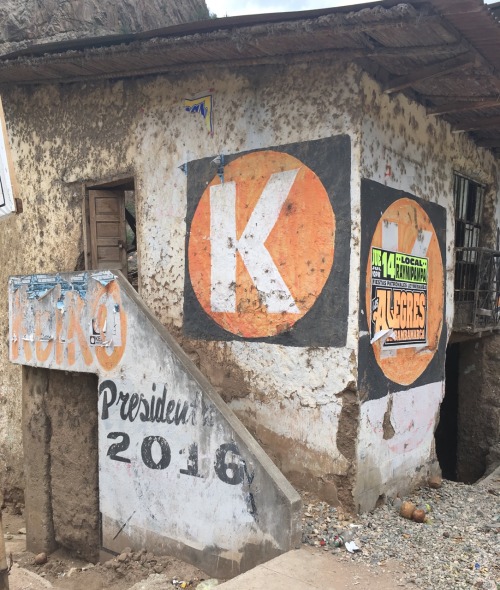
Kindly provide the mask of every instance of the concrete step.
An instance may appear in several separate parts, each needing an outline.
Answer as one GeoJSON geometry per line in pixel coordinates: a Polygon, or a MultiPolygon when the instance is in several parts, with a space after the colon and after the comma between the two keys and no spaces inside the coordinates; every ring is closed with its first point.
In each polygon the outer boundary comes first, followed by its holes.
{"type": "Polygon", "coordinates": [[[402,580],[404,573],[399,563],[395,562],[388,563],[381,567],[377,565],[370,566],[356,559],[341,553],[334,555],[330,552],[323,552],[318,549],[304,547],[299,550],[290,551],[252,569],[218,586],[216,590],[354,590],[358,588],[362,590],[396,590],[415,588],[415,586],[406,584],[402,580]]]}

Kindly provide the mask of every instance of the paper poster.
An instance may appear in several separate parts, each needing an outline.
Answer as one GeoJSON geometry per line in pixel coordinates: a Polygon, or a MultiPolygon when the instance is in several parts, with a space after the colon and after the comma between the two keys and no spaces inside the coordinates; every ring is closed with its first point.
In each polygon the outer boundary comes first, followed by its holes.
{"type": "Polygon", "coordinates": [[[0,97],[0,219],[1,219],[16,212],[15,199],[17,195],[17,188],[14,176],[13,166],[7,134],[3,109],[0,97]]]}
{"type": "Polygon", "coordinates": [[[428,258],[377,248],[371,248],[371,294],[372,308],[370,332],[371,340],[375,342],[379,334],[388,334],[383,343],[383,348],[389,348],[422,345],[426,345],[428,271],[428,258]]]}

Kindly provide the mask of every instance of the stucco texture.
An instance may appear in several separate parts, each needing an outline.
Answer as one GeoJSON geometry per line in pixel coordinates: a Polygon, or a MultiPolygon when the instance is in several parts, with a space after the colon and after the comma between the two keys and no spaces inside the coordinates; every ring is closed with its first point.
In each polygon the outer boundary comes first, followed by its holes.
{"type": "MultiPolygon", "coordinates": [[[[310,483],[321,496],[355,507],[351,494],[339,499],[339,490],[353,488],[355,465],[361,458],[359,449],[368,447],[368,463],[389,462],[392,457],[378,434],[365,431],[373,403],[374,421],[380,414],[379,402],[365,402],[362,407],[356,392],[359,329],[360,271],[361,178],[368,178],[441,205],[447,211],[445,333],[452,321],[453,231],[452,171],[458,170],[496,187],[497,167],[489,152],[477,148],[464,136],[452,134],[447,124],[426,116],[424,109],[403,97],[382,95],[377,84],[354,66],[326,65],[262,66],[234,71],[219,69],[198,73],[131,80],[5,90],[3,100],[25,212],[9,222],[0,237],[1,251],[9,253],[9,263],[2,266],[0,285],[3,302],[0,329],[7,335],[6,280],[7,275],[73,270],[84,247],[82,215],[83,184],[99,183],[116,176],[134,177],[138,226],[139,292],[146,304],[171,332],[287,475],[298,484],[310,483]],[[188,337],[183,330],[188,178],[181,166],[200,159],[337,136],[349,135],[351,147],[350,192],[351,228],[346,340],[343,346],[295,347],[243,339],[221,341],[188,337]],[[208,135],[202,117],[184,111],[183,99],[211,89],[214,97],[214,134],[208,135]]],[[[21,466],[19,373],[7,363],[6,350],[2,348],[0,394],[11,417],[3,417],[0,451],[9,455],[14,480],[20,481],[21,466]]],[[[428,402],[432,417],[438,411],[440,384],[433,385],[432,393],[407,390],[404,399],[412,408],[428,402]]],[[[412,454],[415,468],[433,461],[428,437],[412,454]]],[[[405,471],[391,470],[391,489],[406,476],[405,471]]],[[[370,484],[361,473],[356,483],[358,496],[370,484]]],[[[393,424],[396,434],[402,425],[393,424]]],[[[366,504],[373,503],[371,491],[366,504]]],[[[333,320],[326,314],[323,323],[333,320]]]]}
{"type": "MultiPolygon", "coordinates": [[[[138,226],[139,292],[148,306],[178,337],[187,350],[195,349],[195,357],[201,367],[211,366],[207,373],[228,401],[244,394],[250,410],[234,404],[242,419],[258,416],[263,444],[276,434],[283,438],[283,449],[294,440],[310,452],[329,455],[328,468],[313,465],[312,474],[346,472],[346,459],[336,449],[333,429],[325,436],[313,425],[317,419],[328,424],[339,417],[343,405],[338,397],[355,378],[355,345],[357,290],[350,290],[346,347],[306,349],[259,343],[190,341],[182,335],[185,258],[186,175],[178,166],[194,159],[343,134],[354,136],[355,123],[360,116],[357,88],[359,74],[355,69],[316,66],[268,67],[253,69],[176,78],[161,77],[142,80],[10,90],[4,93],[6,115],[25,212],[10,222],[10,228],[0,237],[4,251],[13,250],[8,244],[15,244],[12,263],[2,269],[4,286],[8,274],[73,270],[83,249],[82,184],[122,175],[135,177],[138,226]],[[183,111],[183,98],[211,86],[217,99],[212,137],[205,132],[203,120],[183,111]],[[295,415],[300,407],[309,407],[316,417],[307,432],[297,430],[295,415]],[[274,417],[277,410],[282,417],[279,428],[274,417]]],[[[10,441],[0,440],[0,448],[18,448],[9,461],[18,475],[21,471],[20,416],[16,385],[3,373],[1,390],[13,415],[9,422],[10,441]]],[[[358,157],[353,149],[351,176],[356,177],[358,157]]],[[[358,272],[355,265],[349,271],[351,285],[358,272]]],[[[6,308],[1,318],[2,331],[7,329],[6,308]]],[[[2,356],[10,373],[17,374],[2,356]]]]}

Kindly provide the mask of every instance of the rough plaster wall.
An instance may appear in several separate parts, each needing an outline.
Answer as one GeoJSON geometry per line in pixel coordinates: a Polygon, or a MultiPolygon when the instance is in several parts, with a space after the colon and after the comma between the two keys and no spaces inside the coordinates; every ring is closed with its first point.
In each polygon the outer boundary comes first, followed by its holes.
{"type": "Polygon", "coordinates": [[[377,83],[364,74],[363,80],[365,111],[366,115],[363,122],[362,163],[362,175],[388,186],[407,191],[421,198],[437,203],[446,208],[448,216],[447,224],[446,287],[446,319],[449,329],[453,322],[454,249],[453,173],[458,172],[490,187],[489,195],[491,211],[495,208],[498,196],[498,165],[491,152],[485,149],[478,149],[466,134],[453,134],[448,124],[432,116],[427,116],[423,107],[399,94],[392,97],[382,94],[377,83]]]}
{"type": "Polygon", "coordinates": [[[25,514],[27,531],[30,531],[26,539],[27,550],[36,553],[43,551],[51,552],[55,549],[52,509],[51,486],[51,455],[50,451],[51,429],[50,419],[46,410],[50,371],[41,369],[33,369],[29,367],[20,367],[22,371],[23,429],[23,447],[29,460],[26,464],[25,469],[26,478],[30,483],[25,492],[25,514]]]}
{"type": "MultiPolygon", "coordinates": [[[[21,373],[19,367],[8,364],[8,323],[6,299],[7,295],[7,279],[0,282],[0,296],[1,302],[0,315],[1,333],[0,344],[0,354],[2,369],[0,375],[0,496],[3,492],[5,502],[15,502],[22,501],[23,495],[24,481],[22,465],[21,408],[21,373]]],[[[0,234],[0,243],[4,241],[5,234],[0,234]]],[[[12,221],[8,220],[4,225],[12,221]]]]}
{"type": "Polygon", "coordinates": [[[362,512],[371,510],[380,499],[401,495],[411,490],[437,469],[434,459],[434,439],[435,421],[444,392],[443,383],[435,383],[388,395],[384,398],[363,403],[361,409],[359,437],[357,453],[357,479],[355,491],[355,501],[357,510],[362,512]]]}
{"type": "Polygon", "coordinates": [[[22,464],[23,449],[22,445],[21,428],[22,401],[21,396],[21,373],[20,368],[8,362],[8,306],[7,279],[10,273],[20,272],[23,267],[23,256],[20,248],[14,248],[13,244],[28,243],[28,248],[32,240],[31,236],[23,236],[22,228],[26,227],[18,216],[13,216],[2,221],[0,236],[0,245],[3,263],[0,272],[0,361],[1,365],[0,376],[0,490],[4,491],[5,502],[17,502],[23,500],[24,478],[22,464]]]}
{"type": "MultiPolygon", "coordinates": [[[[186,349],[192,348],[195,359],[232,407],[294,483],[303,484],[306,478],[311,486],[314,480],[304,476],[300,481],[294,476],[300,463],[309,465],[308,476],[348,475],[350,463],[336,448],[335,426],[342,409],[342,400],[338,397],[349,384],[356,381],[355,360],[356,341],[350,337],[356,323],[357,289],[351,291],[347,347],[340,349],[303,349],[247,342],[212,343],[208,342],[183,343],[186,349]],[[308,432],[297,424],[297,410],[310,407],[311,420],[308,432]],[[288,463],[291,446],[294,450],[295,461],[288,463]],[[320,424],[326,424],[326,435],[320,424]]],[[[223,86],[211,81],[216,90],[217,106],[214,139],[199,136],[197,145],[183,140],[183,132],[174,125],[173,136],[178,138],[176,162],[189,161],[211,153],[228,153],[345,133],[353,134],[354,121],[361,115],[357,109],[356,74],[352,71],[342,72],[334,69],[299,66],[285,71],[278,68],[259,68],[240,76],[226,79],[223,86]],[[318,81],[312,93],[309,82],[312,78],[318,81]],[[342,85],[335,86],[336,79],[343,79],[342,85]]],[[[168,199],[166,203],[175,210],[162,209],[165,200],[148,210],[155,218],[153,223],[145,223],[151,242],[168,232],[176,237],[169,244],[177,249],[175,253],[152,251],[155,265],[147,268],[143,257],[141,267],[145,281],[142,294],[160,316],[165,318],[165,304],[160,294],[167,290],[172,291],[170,317],[165,319],[178,325],[182,315],[181,307],[184,270],[184,220],[165,217],[173,212],[178,217],[178,206],[184,216],[185,177],[174,169],[174,188],[181,191],[178,199],[168,199]],[[156,273],[165,255],[173,262],[173,269],[162,290],[156,288],[159,277],[156,273]],[[170,227],[165,229],[164,219],[168,219],[170,227]]],[[[320,481],[318,491],[325,497],[336,498],[335,486],[329,481],[325,486],[320,481]]],[[[357,213],[359,197],[355,188],[352,193],[353,219],[357,213]]],[[[357,158],[354,146],[351,179],[357,178],[357,158]]],[[[357,266],[352,264],[350,284],[355,285],[358,280],[357,266]]],[[[355,261],[356,243],[353,239],[352,256],[355,261]]]]}
{"type": "MultiPolygon", "coordinates": [[[[361,175],[391,187],[406,191],[445,207],[447,212],[446,281],[446,325],[442,328],[450,331],[453,322],[454,248],[453,171],[459,172],[489,186],[489,207],[492,212],[497,208],[498,182],[498,167],[490,152],[475,147],[465,134],[452,134],[449,125],[425,114],[424,108],[400,95],[390,96],[382,94],[376,82],[363,74],[363,95],[365,116],[362,126],[362,150],[361,175]]],[[[397,488],[401,490],[415,483],[409,477],[411,471],[423,479],[437,467],[432,437],[444,390],[442,382],[422,388],[413,388],[363,404],[357,457],[359,462],[356,491],[357,505],[365,510],[373,506],[381,493],[393,494],[397,488]],[[414,422],[408,421],[407,412],[395,413],[396,402],[409,411],[414,422]],[[412,424],[410,441],[404,424],[412,424]],[[384,427],[384,423],[392,427],[390,434],[384,427]]]]}
{"type": "Polygon", "coordinates": [[[460,344],[459,386],[457,469],[457,480],[469,483],[474,482],[483,475],[487,466],[487,456],[490,449],[500,442],[500,375],[498,369],[500,354],[500,335],[495,335],[476,341],[464,342],[460,344]]]}
{"type": "MultiPolygon", "coordinates": [[[[351,257],[348,333],[346,348],[303,349],[246,342],[182,342],[187,349],[196,348],[195,360],[203,367],[212,367],[207,372],[249,427],[259,425],[259,438],[282,466],[293,471],[307,461],[311,475],[326,475],[325,495],[336,496],[335,477],[351,477],[355,433],[340,429],[352,442],[348,445],[337,442],[336,424],[350,424],[346,417],[353,414],[349,391],[356,381],[357,313],[359,276],[357,227],[359,214],[359,160],[357,139],[354,129],[361,116],[358,88],[359,71],[339,66],[304,66],[285,67],[264,66],[232,73],[219,71],[196,76],[25,89],[5,91],[4,101],[25,212],[12,222],[11,243],[21,244],[17,268],[2,268],[2,285],[8,274],[72,270],[82,249],[81,182],[91,179],[98,181],[118,174],[135,176],[138,223],[140,294],[159,319],[181,337],[184,275],[186,177],[178,166],[187,161],[209,156],[326,137],[342,133],[352,135],[351,191],[353,226],[351,257]],[[212,87],[217,101],[214,137],[205,134],[202,120],[183,111],[182,98],[212,87]],[[297,411],[307,411],[309,424],[306,429],[297,418],[297,411]],[[294,448],[295,459],[289,459],[289,448],[294,448]]],[[[20,432],[19,421],[10,422],[11,433],[20,432]]],[[[1,329],[6,331],[6,316],[1,316],[1,329]]],[[[16,407],[12,391],[10,405],[16,407]]]]}
{"type": "MultiPolygon", "coordinates": [[[[300,537],[300,497],[157,320],[153,317],[124,278],[106,272],[53,275],[54,287],[35,302],[30,296],[32,287],[47,288],[47,275],[26,277],[11,279],[11,358],[14,362],[61,370],[26,372],[24,413],[27,483],[27,519],[31,522],[51,521],[58,542],[91,557],[98,543],[97,526],[96,429],[99,441],[99,507],[102,525],[101,550],[118,553],[128,546],[136,550],[145,547],[189,561],[211,574],[227,578],[295,547],[300,537]],[[106,344],[94,345],[80,336],[77,355],[75,332],[82,336],[90,324],[95,326],[106,344]],[[99,373],[99,401],[96,409],[96,378],[63,374],[62,370],[99,373]],[[17,346],[25,333],[32,344],[17,346]],[[36,437],[44,444],[41,461],[36,437]]],[[[47,537],[45,528],[28,529],[28,543],[47,537]]]]}
{"type": "Polygon", "coordinates": [[[98,559],[99,538],[98,469],[97,398],[98,378],[92,374],[69,373],[54,370],[49,372],[46,409],[51,426],[50,451],[51,455],[50,478],[53,522],[55,538],[57,543],[78,553],[84,559],[94,561],[98,559]]]}
{"type": "MultiPolygon", "coordinates": [[[[75,132],[80,135],[81,141],[70,142],[63,132],[60,137],[57,131],[67,129],[68,120],[74,116],[65,107],[67,88],[62,91],[48,88],[40,92],[27,91],[13,101],[7,98],[6,118],[9,135],[13,149],[17,176],[25,213],[3,222],[0,243],[5,261],[0,271],[0,329],[2,336],[0,343],[2,370],[0,374],[0,485],[4,486],[6,499],[21,497],[24,486],[22,470],[21,413],[21,377],[19,368],[8,362],[8,335],[7,283],[8,275],[73,270],[83,249],[82,224],[82,190],[80,185],[67,183],[66,171],[87,162],[100,131],[110,139],[102,150],[94,154],[98,159],[115,150],[115,141],[118,158],[124,155],[119,151],[123,139],[115,124],[106,126],[103,121],[110,123],[105,111],[107,107],[119,112],[119,107],[113,99],[113,91],[102,102],[96,100],[92,107],[96,110],[94,120],[83,118],[75,132]],[[26,119],[21,114],[25,108],[32,118],[26,119]]],[[[103,171],[97,166],[97,174],[103,171]]]]}
{"type": "MultiPolygon", "coordinates": [[[[447,270],[453,269],[452,174],[454,169],[491,185],[491,196],[497,193],[497,169],[488,151],[476,149],[465,137],[453,135],[445,124],[426,117],[423,109],[401,97],[384,97],[367,75],[362,77],[363,95],[359,94],[360,73],[353,68],[308,65],[286,68],[267,66],[230,73],[220,71],[203,75],[5,91],[4,102],[25,209],[23,215],[4,224],[6,230],[0,237],[3,252],[9,252],[9,264],[2,267],[1,290],[8,274],[72,270],[83,247],[81,224],[81,182],[91,179],[96,181],[120,174],[135,176],[139,232],[140,293],[162,322],[170,326],[194,359],[285,472],[300,485],[304,478],[320,477],[314,484],[319,494],[335,501],[339,486],[352,476],[352,463],[364,453],[362,447],[357,454],[354,439],[360,407],[352,398],[352,384],[356,382],[357,318],[359,274],[359,181],[362,176],[408,191],[448,207],[448,235],[447,270]],[[203,157],[320,138],[347,132],[352,140],[351,200],[352,226],[349,313],[347,344],[343,349],[303,349],[247,342],[189,342],[182,338],[186,196],[186,177],[178,165],[203,157]],[[182,98],[213,87],[216,102],[214,137],[205,135],[202,120],[183,111],[182,98]],[[363,159],[361,164],[356,127],[363,113],[363,159]],[[20,252],[9,245],[22,244],[20,252]]],[[[16,397],[19,381],[17,369],[5,363],[0,384],[0,400],[5,399],[0,450],[12,469],[9,481],[21,485],[20,403],[16,397]]],[[[388,410],[388,397],[362,408],[365,415],[373,405],[374,419],[388,410]]],[[[452,321],[452,272],[447,272],[447,322],[452,321]]],[[[422,392],[404,392],[408,405],[418,411],[422,403],[422,392]]],[[[414,456],[415,466],[426,461],[433,452],[427,443],[414,456]]],[[[0,329],[6,334],[6,295],[0,317],[0,329]]],[[[431,415],[436,415],[440,401],[432,395],[431,415]]],[[[373,487],[366,502],[372,503],[377,490],[373,487]]],[[[361,444],[369,440],[361,431],[361,444]]]]}
{"type": "Polygon", "coordinates": [[[26,474],[30,484],[26,494],[26,512],[28,531],[28,549],[34,552],[53,550],[57,544],[74,550],[84,559],[95,561],[98,557],[99,537],[97,418],[97,377],[92,374],[82,374],[28,367],[23,367],[24,425],[24,443],[26,454],[26,474]]]}
{"type": "Polygon", "coordinates": [[[0,9],[0,53],[8,53],[34,43],[43,43],[67,39],[128,33],[153,29],[208,18],[209,14],[204,0],[183,0],[179,2],[172,0],[98,0],[45,0],[41,2],[34,0],[3,0],[0,9]]]}

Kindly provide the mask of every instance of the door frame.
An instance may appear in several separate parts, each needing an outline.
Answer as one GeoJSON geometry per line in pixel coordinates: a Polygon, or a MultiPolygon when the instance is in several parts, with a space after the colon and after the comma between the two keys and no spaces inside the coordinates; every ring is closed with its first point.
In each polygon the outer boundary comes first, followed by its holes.
{"type": "MultiPolygon", "coordinates": [[[[83,184],[82,189],[83,205],[82,210],[84,256],[85,270],[90,270],[92,267],[92,245],[90,225],[90,213],[89,190],[109,189],[116,188],[124,191],[131,190],[135,191],[135,181],[134,176],[128,175],[122,175],[110,177],[100,180],[89,180],[83,184]]],[[[136,204],[137,202],[137,192],[136,194],[136,204]]]]}

